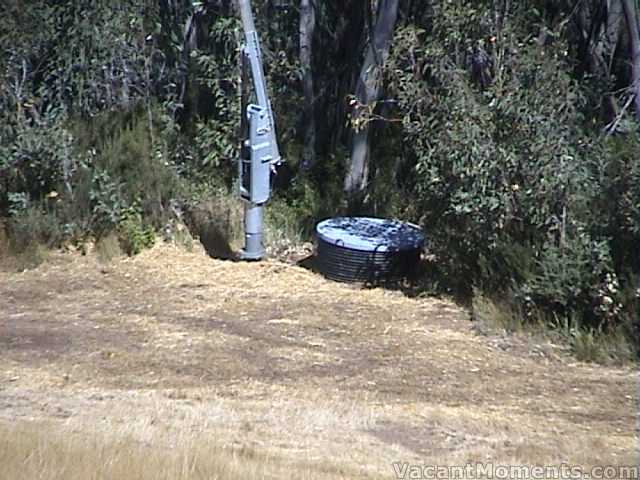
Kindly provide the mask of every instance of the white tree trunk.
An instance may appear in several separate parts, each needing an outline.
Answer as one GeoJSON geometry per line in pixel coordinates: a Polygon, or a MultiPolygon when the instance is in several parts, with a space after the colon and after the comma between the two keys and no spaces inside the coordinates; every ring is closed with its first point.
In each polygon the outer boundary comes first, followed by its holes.
{"type": "Polygon", "coordinates": [[[312,46],[316,23],[315,6],[313,0],[301,0],[300,7],[300,24],[299,28],[300,50],[300,59],[303,75],[304,107],[304,116],[303,120],[304,130],[304,143],[302,163],[302,169],[307,170],[315,164],[316,156],[316,152],[315,148],[316,138],[315,105],[314,80],[312,66],[312,46]]]}
{"type": "MultiPolygon", "coordinates": [[[[381,69],[387,57],[397,19],[399,0],[380,0],[378,4],[378,11],[376,20],[367,49],[366,55],[361,69],[356,90],[356,98],[359,105],[354,115],[355,120],[362,117],[364,111],[380,99],[382,88],[381,69]]],[[[354,134],[352,142],[350,164],[345,178],[344,189],[347,196],[353,198],[361,195],[366,190],[369,168],[370,146],[369,124],[365,122],[354,134]]]]}

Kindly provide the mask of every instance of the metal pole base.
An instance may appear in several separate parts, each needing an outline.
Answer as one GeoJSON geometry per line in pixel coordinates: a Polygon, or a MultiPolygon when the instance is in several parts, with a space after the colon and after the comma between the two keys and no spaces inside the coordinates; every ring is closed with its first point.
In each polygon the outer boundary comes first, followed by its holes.
{"type": "Polygon", "coordinates": [[[240,253],[240,259],[245,260],[252,260],[257,261],[263,259],[266,253],[263,244],[263,215],[264,205],[246,204],[245,207],[245,247],[240,253]]]}

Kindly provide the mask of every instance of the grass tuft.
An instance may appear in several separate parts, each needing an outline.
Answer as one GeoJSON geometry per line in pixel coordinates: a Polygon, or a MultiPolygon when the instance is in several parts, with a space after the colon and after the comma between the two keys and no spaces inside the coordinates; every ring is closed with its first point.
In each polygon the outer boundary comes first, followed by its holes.
{"type": "Polygon", "coordinates": [[[563,345],[580,361],[605,365],[630,364],[636,361],[637,355],[630,335],[621,327],[607,331],[602,331],[581,326],[579,321],[559,320],[555,317],[552,321],[542,316],[529,315],[527,317],[509,302],[505,300],[495,300],[475,291],[472,303],[472,314],[480,331],[492,331],[497,330],[512,333],[523,334],[563,345]]]}
{"type": "Polygon", "coordinates": [[[223,480],[281,478],[295,478],[303,480],[350,478],[328,467],[317,468],[307,465],[285,464],[276,458],[256,452],[252,447],[223,448],[216,444],[215,438],[202,435],[181,435],[179,444],[171,447],[152,444],[124,436],[120,437],[105,435],[92,436],[67,430],[61,427],[24,423],[11,427],[0,425],[0,463],[3,477],[15,480],[83,480],[90,479],[113,480],[131,479],[142,480],[223,480]]]}
{"type": "Polygon", "coordinates": [[[118,257],[122,256],[123,254],[118,236],[114,231],[98,239],[95,247],[98,260],[102,263],[108,263],[118,257]]]}

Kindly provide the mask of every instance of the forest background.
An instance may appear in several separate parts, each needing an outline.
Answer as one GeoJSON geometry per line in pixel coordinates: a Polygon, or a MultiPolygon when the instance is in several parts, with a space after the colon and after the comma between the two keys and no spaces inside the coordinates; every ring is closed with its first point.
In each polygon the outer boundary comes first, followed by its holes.
{"type": "MultiPolygon", "coordinates": [[[[585,360],[614,361],[636,358],[640,321],[640,5],[634,0],[258,0],[254,5],[281,148],[286,161],[274,181],[275,197],[267,209],[268,244],[275,254],[310,239],[317,220],[344,213],[395,217],[422,225],[427,235],[429,254],[420,292],[457,294],[471,303],[475,315],[487,315],[507,329],[538,327],[564,337],[585,360]]],[[[193,237],[228,249],[240,233],[241,204],[235,193],[242,84],[239,54],[243,39],[233,0],[3,1],[0,23],[0,253],[17,257],[19,269],[39,264],[51,248],[94,241],[103,252],[114,250],[135,254],[159,237],[187,242],[193,237]]]]}

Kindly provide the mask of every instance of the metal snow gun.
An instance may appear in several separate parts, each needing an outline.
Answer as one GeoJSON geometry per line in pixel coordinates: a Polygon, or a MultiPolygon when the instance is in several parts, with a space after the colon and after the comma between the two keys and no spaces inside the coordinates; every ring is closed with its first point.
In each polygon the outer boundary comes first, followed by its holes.
{"type": "Polygon", "coordinates": [[[243,90],[247,76],[247,69],[250,69],[255,99],[255,103],[248,104],[243,93],[242,119],[241,123],[242,137],[239,164],[239,193],[245,204],[244,224],[245,232],[245,245],[239,257],[246,260],[261,260],[265,254],[263,243],[263,219],[264,207],[271,194],[271,174],[282,161],[278,146],[273,115],[267,91],[259,39],[255,26],[250,0],[238,0],[245,38],[245,44],[242,49],[243,79],[243,90]]]}

